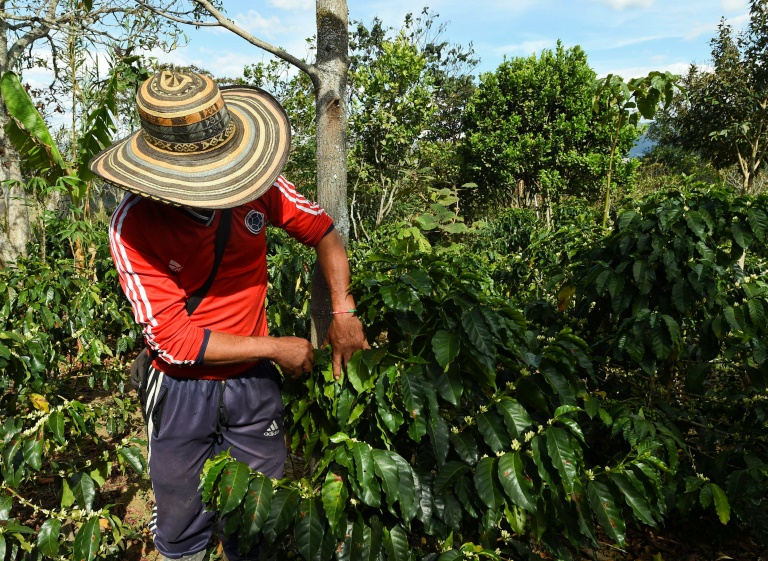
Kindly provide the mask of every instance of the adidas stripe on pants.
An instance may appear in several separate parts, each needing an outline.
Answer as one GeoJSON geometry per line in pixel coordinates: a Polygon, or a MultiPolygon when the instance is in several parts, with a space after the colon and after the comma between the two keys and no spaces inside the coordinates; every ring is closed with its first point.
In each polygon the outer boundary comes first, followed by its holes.
{"type": "MultiPolygon", "coordinates": [[[[230,450],[233,457],[272,478],[282,477],[286,455],[282,416],[283,408],[277,372],[272,364],[264,361],[248,372],[224,382],[218,381],[173,378],[151,367],[149,377],[146,403],[149,471],[156,500],[155,512],[150,525],[157,550],[168,559],[180,559],[206,549],[212,533],[215,515],[204,509],[198,488],[204,462],[222,451],[230,450]]],[[[255,550],[245,556],[238,555],[236,536],[225,537],[220,531],[224,548],[229,561],[242,561],[259,558],[255,550]]]]}

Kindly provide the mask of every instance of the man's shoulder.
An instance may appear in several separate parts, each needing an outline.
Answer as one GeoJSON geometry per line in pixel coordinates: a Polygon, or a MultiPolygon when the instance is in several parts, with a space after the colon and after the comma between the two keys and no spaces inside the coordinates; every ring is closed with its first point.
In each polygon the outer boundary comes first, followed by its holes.
{"type": "Polygon", "coordinates": [[[171,213],[175,210],[173,206],[132,193],[126,193],[126,194],[113,212],[113,218],[118,216],[124,219],[139,220],[147,216],[158,216],[167,215],[171,213]]]}
{"type": "Polygon", "coordinates": [[[175,211],[174,207],[135,194],[127,193],[113,213],[110,222],[110,231],[112,235],[119,234],[123,236],[129,235],[133,237],[140,235],[155,235],[167,225],[172,223],[171,214],[175,211]]]}
{"type": "Polygon", "coordinates": [[[247,212],[255,210],[267,213],[277,203],[278,203],[281,196],[280,187],[280,182],[285,180],[283,176],[279,176],[275,181],[262,195],[255,199],[243,204],[239,208],[243,209],[247,212]]]}

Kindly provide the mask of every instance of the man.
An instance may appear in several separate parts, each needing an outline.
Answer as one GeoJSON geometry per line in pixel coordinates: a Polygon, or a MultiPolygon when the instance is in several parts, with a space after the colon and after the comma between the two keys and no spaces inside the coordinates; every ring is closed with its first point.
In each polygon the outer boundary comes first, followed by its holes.
{"type": "MultiPolygon", "coordinates": [[[[330,287],[333,312],[328,337],[333,349],[336,374],[354,351],[367,346],[349,289],[349,269],[346,252],[329,216],[316,204],[306,201],[280,173],[290,150],[290,127],[284,110],[268,93],[253,87],[218,88],[211,79],[194,73],[164,71],[151,77],[140,87],[136,100],[143,128],[94,157],[89,167],[104,180],[130,191],[113,214],[110,226],[111,250],[122,288],[131,303],[153,361],[148,377],[146,406],[149,471],[157,504],[151,525],[156,547],[165,559],[202,560],[212,532],[213,514],[204,510],[198,489],[203,463],[218,452],[230,449],[233,456],[270,477],[281,477],[286,456],[277,365],[283,373],[295,377],[312,370],[314,353],[310,342],[299,337],[269,337],[264,306],[267,284],[265,223],[283,228],[297,240],[316,248],[319,265],[330,287]],[[217,265],[215,246],[224,238],[224,250],[217,265]]],[[[222,538],[228,560],[256,559],[256,550],[243,557],[238,554],[236,539],[222,538]]]]}

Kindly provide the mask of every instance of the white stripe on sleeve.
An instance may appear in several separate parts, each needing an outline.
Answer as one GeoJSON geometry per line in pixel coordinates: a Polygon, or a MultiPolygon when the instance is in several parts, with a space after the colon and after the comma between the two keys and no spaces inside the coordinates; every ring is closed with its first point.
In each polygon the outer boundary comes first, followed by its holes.
{"type": "Polygon", "coordinates": [[[309,201],[297,192],[294,185],[288,181],[282,176],[280,176],[275,183],[283,196],[295,205],[297,209],[301,210],[309,214],[316,215],[324,214],[324,210],[318,204],[309,201]]]}
{"type": "Polygon", "coordinates": [[[125,284],[127,296],[132,306],[137,322],[143,326],[143,331],[149,347],[158,351],[158,355],[171,364],[194,364],[196,360],[189,360],[179,361],[166,351],[161,349],[155,338],[153,328],[159,324],[153,314],[151,304],[139,275],[135,273],[122,240],[122,231],[125,219],[131,208],[141,201],[141,197],[134,194],[128,194],[123,200],[113,215],[110,225],[110,242],[118,271],[125,284]]]}

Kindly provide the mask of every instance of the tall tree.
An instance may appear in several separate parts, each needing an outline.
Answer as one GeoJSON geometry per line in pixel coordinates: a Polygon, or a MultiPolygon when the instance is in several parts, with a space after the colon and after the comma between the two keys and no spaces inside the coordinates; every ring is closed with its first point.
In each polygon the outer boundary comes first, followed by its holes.
{"type": "Polygon", "coordinates": [[[417,18],[408,13],[400,30],[387,27],[377,18],[368,26],[356,21],[351,36],[350,98],[350,172],[354,188],[350,205],[354,227],[366,223],[379,226],[397,207],[404,208],[425,185],[446,181],[451,187],[456,183],[445,176],[450,160],[460,136],[460,121],[464,106],[474,90],[471,72],[476,63],[472,49],[448,43],[443,37],[446,24],[438,24],[438,16],[425,8],[417,18]],[[440,182],[434,179],[442,175],[440,182]]]}
{"type": "Polygon", "coordinates": [[[757,175],[768,153],[768,0],[751,0],[750,24],[742,33],[736,33],[723,19],[718,28],[718,35],[711,40],[712,68],[708,69],[692,65],[682,82],[684,91],[658,119],[652,130],[653,135],[661,144],[680,148],[699,155],[720,170],[735,166],[742,180],[741,192],[751,192],[757,175]]]}
{"type": "MultiPolygon", "coordinates": [[[[0,0],[0,77],[11,71],[21,71],[35,65],[45,66],[52,72],[52,88],[62,87],[62,78],[66,84],[67,76],[62,61],[66,59],[73,34],[77,35],[78,41],[92,49],[106,51],[112,46],[124,44],[126,38],[130,38],[131,44],[150,49],[158,45],[165,33],[174,29],[159,29],[157,20],[130,0],[0,0]],[[45,56],[33,55],[32,48],[46,50],[45,56]]],[[[27,196],[22,186],[22,170],[19,164],[19,158],[9,140],[5,130],[10,118],[4,100],[0,105],[0,183],[3,187],[4,211],[0,228],[0,259],[9,264],[26,251],[26,245],[30,239],[30,220],[27,196]]]]}
{"type": "Polygon", "coordinates": [[[604,123],[611,124],[613,130],[610,146],[608,167],[606,175],[606,185],[602,226],[606,226],[610,210],[612,186],[612,174],[617,150],[626,126],[636,130],[641,119],[653,119],[660,106],[669,104],[672,100],[679,77],[668,72],[651,71],[646,77],[631,79],[626,82],[619,76],[611,74],[596,81],[594,86],[593,111],[604,123]]]}
{"type": "MultiPolygon", "coordinates": [[[[464,178],[479,186],[466,201],[477,209],[488,209],[512,203],[537,206],[567,195],[587,196],[596,199],[608,168],[613,126],[600,119],[599,113],[593,112],[593,85],[596,75],[587,63],[586,53],[578,46],[567,49],[559,42],[555,50],[545,50],[538,56],[505,60],[495,72],[484,74],[466,112],[464,127],[466,137],[462,147],[464,178]]],[[[616,154],[620,156],[627,153],[637,135],[635,127],[623,126],[617,139],[616,154]]],[[[627,167],[619,160],[617,176],[621,177],[627,167]]]]}

